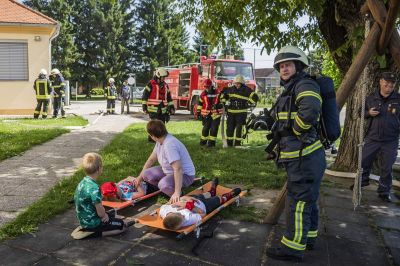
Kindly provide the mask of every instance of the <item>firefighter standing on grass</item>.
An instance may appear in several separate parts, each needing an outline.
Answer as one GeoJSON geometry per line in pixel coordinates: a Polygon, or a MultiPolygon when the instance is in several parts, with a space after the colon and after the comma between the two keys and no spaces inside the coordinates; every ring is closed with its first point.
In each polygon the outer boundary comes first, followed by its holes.
{"type": "Polygon", "coordinates": [[[107,101],[107,114],[115,114],[115,101],[117,97],[117,91],[114,78],[109,78],[108,83],[110,84],[104,89],[104,93],[107,101]]]}
{"type": "Polygon", "coordinates": [[[57,68],[54,68],[51,72],[50,78],[51,82],[54,92],[54,103],[53,118],[57,117],[60,110],[61,110],[61,114],[62,118],[65,118],[64,102],[65,94],[65,88],[66,84],[65,84],[63,76],[57,68]]]}
{"type": "Polygon", "coordinates": [[[221,92],[221,100],[227,107],[227,130],[226,128],[227,142],[228,146],[241,146],[242,138],[242,134],[243,126],[245,125],[247,116],[247,110],[250,105],[255,105],[258,100],[257,94],[250,88],[245,85],[245,81],[243,75],[238,75],[233,79],[234,86],[226,88],[221,92]]]}
{"type": "Polygon", "coordinates": [[[284,167],[287,173],[286,222],[286,229],[280,242],[277,247],[271,247],[267,249],[267,256],[280,260],[302,261],[305,249],[313,249],[318,232],[318,208],[317,203],[321,181],[326,165],[324,149],[317,132],[322,102],[319,85],[302,70],[309,66],[308,59],[302,50],[293,46],[286,46],[281,49],[274,60],[274,67],[280,74],[281,84],[285,89],[279,97],[271,113],[276,120],[276,126],[273,131],[278,140],[277,149],[278,163],[284,167]]]}
{"type": "Polygon", "coordinates": [[[205,90],[201,93],[197,109],[197,117],[201,118],[203,127],[200,141],[200,145],[204,146],[206,143],[208,147],[214,147],[216,143],[217,136],[221,118],[222,112],[222,105],[219,100],[219,96],[210,79],[206,79],[204,82],[204,86],[205,90]]]}
{"type": "Polygon", "coordinates": [[[34,117],[36,120],[39,116],[41,112],[43,119],[47,118],[47,113],[52,91],[51,83],[49,79],[47,77],[47,72],[45,69],[41,69],[38,77],[34,82],[34,83],[33,87],[36,94],[37,104],[37,105],[34,112],[34,117]],[[42,113],[41,111],[42,108],[42,113]]]}
{"type": "Polygon", "coordinates": [[[148,113],[150,119],[155,119],[163,121],[165,123],[169,121],[170,114],[174,114],[175,110],[170,91],[168,85],[165,81],[165,79],[168,75],[168,71],[163,68],[158,68],[155,72],[154,76],[146,86],[142,98],[142,104],[143,112],[148,113]]]}

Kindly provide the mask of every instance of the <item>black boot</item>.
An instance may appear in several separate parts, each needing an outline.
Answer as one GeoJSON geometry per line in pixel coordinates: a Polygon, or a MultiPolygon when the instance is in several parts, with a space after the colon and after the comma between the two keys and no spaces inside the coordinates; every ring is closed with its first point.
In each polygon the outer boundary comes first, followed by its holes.
{"type": "Polygon", "coordinates": [[[269,247],[271,248],[267,248],[266,255],[271,258],[278,260],[292,261],[296,262],[300,262],[304,259],[302,258],[304,257],[292,255],[287,253],[281,248],[277,248],[269,247]]]}

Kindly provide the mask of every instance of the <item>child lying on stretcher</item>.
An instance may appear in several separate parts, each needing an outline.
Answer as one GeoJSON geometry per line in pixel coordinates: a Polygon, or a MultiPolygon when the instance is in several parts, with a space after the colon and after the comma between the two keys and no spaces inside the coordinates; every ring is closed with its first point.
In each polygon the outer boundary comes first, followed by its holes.
{"type": "Polygon", "coordinates": [[[142,196],[146,195],[147,189],[147,183],[143,182],[136,188],[134,184],[135,178],[130,176],[125,179],[117,183],[111,182],[106,182],[101,185],[100,189],[104,200],[109,201],[116,201],[120,200],[125,201],[131,200],[142,197],[142,196]]]}
{"type": "Polygon", "coordinates": [[[214,179],[210,191],[204,193],[199,195],[187,196],[181,197],[179,202],[172,204],[165,204],[160,207],[160,216],[163,220],[163,225],[166,229],[173,230],[177,230],[181,228],[195,224],[202,220],[202,218],[232,198],[240,194],[241,190],[240,188],[236,188],[231,191],[220,196],[216,196],[216,187],[218,183],[218,179],[214,179]]]}

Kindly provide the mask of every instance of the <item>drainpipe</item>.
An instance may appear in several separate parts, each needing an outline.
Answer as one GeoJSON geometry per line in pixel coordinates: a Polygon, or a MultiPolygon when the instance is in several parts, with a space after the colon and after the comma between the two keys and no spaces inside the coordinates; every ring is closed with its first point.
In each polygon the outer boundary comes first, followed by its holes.
{"type": "Polygon", "coordinates": [[[60,25],[57,21],[56,29],[55,33],[50,37],[49,42],[49,53],[50,57],[49,64],[49,72],[51,71],[52,67],[51,68],[52,61],[51,48],[51,44],[54,39],[59,35],[60,31],[60,25]]]}

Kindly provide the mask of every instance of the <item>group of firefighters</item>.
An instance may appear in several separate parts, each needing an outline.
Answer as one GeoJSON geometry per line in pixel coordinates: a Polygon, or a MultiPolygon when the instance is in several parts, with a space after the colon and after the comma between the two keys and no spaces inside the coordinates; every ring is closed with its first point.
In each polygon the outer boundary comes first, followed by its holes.
{"type": "MultiPolygon", "coordinates": [[[[215,146],[221,118],[225,109],[227,116],[227,128],[226,133],[228,146],[241,146],[242,140],[242,131],[246,121],[248,108],[255,105],[258,100],[257,94],[250,88],[246,86],[245,80],[242,75],[237,75],[233,81],[233,86],[225,88],[219,93],[210,79],[206,79],[203,84],[204,89],[200,96],[197,107],[197,118],[202,121],[203,126],[200,139],[200,145],[211,147],[215,146]]],[[[175,110],[174,105],[168,85],[164,80],[168,75],[168,71],[163,68],[157,69],[153,78],[146,86],[143,94],[142,101],[143,111],[149,114],[150,119],[158,119],[164,122],[168,122],[170,114],[174,114],[175,110]]]]}
{"type": "Polygon", "coordinates": [[[65,118],[64,102],[65,96],[65,85],[64,79],[60,71],[55,67],[51,72],[49,78],[47,76],[47,72],[45,69],[41,69],[38,77],[35,81],[33,86],[36,96],[37,101],[37,105],[34,112],[34,118],[38,119],[41,113],[42,118],[47,118],[48,114],[48,110],[49,104],[53,94],[53,118],[57,118],[59,112],[61,111],[62,118],[65,118]]]}

